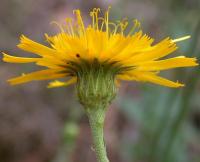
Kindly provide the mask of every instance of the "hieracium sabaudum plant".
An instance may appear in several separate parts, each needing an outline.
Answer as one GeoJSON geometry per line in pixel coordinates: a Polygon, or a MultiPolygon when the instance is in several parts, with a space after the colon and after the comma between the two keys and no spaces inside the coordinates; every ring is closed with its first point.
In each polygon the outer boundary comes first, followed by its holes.
{"type": "Polygon", "coordinates": [[[42,70],[21,75],[21,76],[7,80],[11,85],[15,85],[37,80],[48,80],[57,79],[49,83],[48,88],[67,86],[71,84],[76,84],[76,90],[79,101],[83,106],[88,117],[92,132],[94,148],[99,162],[108,162],[103,134],[103,128],[106,110],[111,102],[115,97],[121,80],[148,82],[175,88],[185,86],[178,82],[174,82],[159,76],[160,71],[180,67],[189,67],[197,65],[195,58],[189,58],[182,56],[162,59],[177,50],[176,42],[190,38],[187,36],[176,39],[172,39],[168,37],[158,43],[154,43],[154,40],[142,32],[139,27],[139,22],[135,20],[130,26],[127,20],[118,21],[114,22],[109,20],[109,9],[102,15],[99,8],[95,8],[89,13],[92,19],[90,24],[86,26],[82,18],[80,10],[74,10],[75,19],[67,18],[65,26],[58,24],[62,32],[53,36],[49,36],[45,34],[46,39],[50,46],[45,46],[29,39],[22,34],[18,47],[22,50],[36,54],[38,56],[33,58],[21,57],[16,57],[3,53],[3,61],[11,63],[34,63],[39,66],[44,67],[42,70]],[[62,78],[67,81],[58,81],[62,78]]]}

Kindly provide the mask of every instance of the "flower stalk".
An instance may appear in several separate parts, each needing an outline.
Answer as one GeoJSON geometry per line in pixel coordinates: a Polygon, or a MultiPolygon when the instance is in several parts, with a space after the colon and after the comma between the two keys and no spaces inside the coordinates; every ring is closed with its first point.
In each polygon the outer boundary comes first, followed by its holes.
{"type": "Polygon", "coordinates": [[[79,101],[83,106],[86,113],[89,119],[89,123],[91,128],[91,132],[93,137],[93,143],[97,158],[99,162],[109,162],[108,157],[107,159],[106,147],[104,141],[104,131],[103,131],[106,112],[109,105],[116,95],[117,87],[116,89],[115,79],[116,67],[114,71],[113,69],[113,64],[112,66],[107,64],[101,63],[97,60],[95,59],[92,63],[88,64],[88,63],[83,61],[81,66],[77,67],[78,68],[76,76],[77,74],[78,78],[77,83],[76,89],[77,87],[77,93],[79,100],[79,101]]]}
{"type": "Polygon", "coordinates": [[[95,108],[89,108],[86,110],[87,116],[88,116],[91,129],[93,140],[93,145],[97,158],[99,162],[109,162],[108,157],[107,159],[106,147],[104,141],[104,122],[106,110],[106,108],[105,108],[100,105],[99,107],[95,108]]]}

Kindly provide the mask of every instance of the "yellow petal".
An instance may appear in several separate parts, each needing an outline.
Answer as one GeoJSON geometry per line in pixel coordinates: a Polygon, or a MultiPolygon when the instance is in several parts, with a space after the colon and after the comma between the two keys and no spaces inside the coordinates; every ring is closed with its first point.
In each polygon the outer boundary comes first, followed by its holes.
{"type": "Polygon", "coordinates": [[[155,75],[159,72],[151,72],[133,71],[126,74],[120,75],[117,77],[122,80],[127,80],[131,81],[131,80],[147,82],[152,82],[150,83],[158,84],[164,86],[176,88],[178,87],[182,87],[185,85],[177,82],[175,82],[171,81],[162,77],[155,75]]]}
{"type": "MultiPolygon", "coordinates": [[[[150,48],[152,43],[153,43],[153,39],[152,39],[146,35],[147,34],[142,35],[142,32],[137,32],[139,33],[135,33],[132,37],[131,35],[130,40],[128,40],[128,37],[125,39],[129,41],[127,42],[124,44],[124,48],[120,48],[116,51],[115,52],[113,57],[112,55],[112,60],[121,60],[123,61],[129,59],[135,55],[139,53],[143,53],[149,49],[153,49],[154,48],[150,48]]],[[[117,47],[119,46],[117,45],[116,45],[117,47]]]]}
{"type": "Polygon", "coordinates": [[[46,60],[42,59],[36,63],[37,65],[47,67],[51,69],[65,70],[67,69],[63,66],[65,65],[61,66],[63,64],[60,64],[60,65],[50,61],[51,60],[46,60]]]}
{"type": "Polygon", "coordinates": [[[49,83],[47,87],[48,88],[53,88],[65,86],[68,86],[72,84],[76,83],[77,79],[78,78],[74,77],[69,80],[65,82],[63,82],[56,80],[54,81],[49,83]]]}
{"type": "Polygon", "coordinates": [[[198,65],[196,58],[187,58],[183,56],[179,56],[179,57],[172,58],[164,60],[157,61],[153,61],[142,63],[140,64],[138,68],[136,68],[137,70],[146,71],[154,71],[170,69],[174,68],[183,67],[189,67],[196,66],[198,65]]]}
{"type": "Polygon", "coordinates": [[[53,55],[53,57],[56,53],[56,51],[55,50],[50,48],[38,43],[31,40],[23,35],[22,35],[20,39],[20,44],[17,45],[19,48],[28,52],[29,52],[40,55],[41,56],[49,56],[53,55]]]}
{"type": "Polygon", "coordinates": [[[156,60],[163,57],[168,55],[177,49],[176,44],[171,42],[171,39],[167,38],[165,39],[151,48],[150,48],[151,50],[150,51],[148,47],[148,50],[146,52],[144,51],[140,53],[139,54],[139,51],[137,55],[133,55],[133,57],[128,60],[127,59],[127,64],[132,64],[142,62],[154,60],[156,60]]]}
{"type": "Polygon", "coordinates": [[[43,70],[30,73],[26,74],[24,74],[21,76],[14,78],[13,78],[7,81],[12,85],[15,85],[24,83],[36,80],[46,80],[51,79],[62,78],[66,76],[68,74],[63,73],[59,73],[59,71],[58,70],[46,69],[47,70],[43,70]]]}
{"type": "Polygon", "coordinates": [[[5,53],[3,53],[3,60],[4,62],[15,63],[27,63],[36,62],[41,59],[39,58],[33,58],[19,57],[9,55],[5,53]]]}
{"type": "Polygon", "coordinates": [[[185,85],[177,82],[175,82],[171,81],[162,77],[160,77],[153,73],[142,73],[138,76],[137,76],[140,81],[149,82],[156,84],[158,84],[164,86],[175,88],[179,87],[183,87],[185,85]]]}

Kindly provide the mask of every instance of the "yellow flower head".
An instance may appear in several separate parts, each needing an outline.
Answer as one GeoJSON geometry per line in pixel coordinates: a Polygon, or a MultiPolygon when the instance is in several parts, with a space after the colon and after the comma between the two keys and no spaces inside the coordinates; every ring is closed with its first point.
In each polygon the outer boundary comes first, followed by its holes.
{"type": "Polygon", "coordinates": [[[198,65],[195,58],[187,58],[182,56],[165,59],[162,58],[174,52],[177,49],[176,42],[189,38],[189,36],[177,39],[166,38],[157,44],[153,44],[154,40],[145,34],[143,34],[141,30],[134,30],[140,26],[139,22],[134,19],[132,27],[127,33],[128,20],[124,19],[115,23],[109,20],[109,8],[101,18],[99,8],[94,8],[90,13],[92,20],[90,25],[86,26],[82,18],[80,10],[75,10],[74,13],[77,19],[73,20],[67,17],[65,27],[58,24],[61,29],[60,33],[53,36],[49,36],[45,34],[46,38],[50,45],[50,47],[48,47],[33,41],[23,35],[21,36],[20,41],[19,48],[25,51],[33,53],[38,56],[34,58],[16,57],[3,53],[3,59],[5,62],[16,63],[30,63],[34,62],[37,65],[45,67],[45,69],[39,71],[33,72],[8,80],[10,84],[14,85],[29,82],[35,80],[45,80],[56,79],[55,81],[50,83],[47,87],[54,87],[67,86],[71,84],[76,83],[79,78],[79,71],[82,70],[84,74],[83,64],[92,68],[95,62],[100,65],[106,66],[115,71],[115,81],[123,80],[149,82],[170,87],[180,87],[184,85],[182,84],[168,80],[159,76],[158,75],[160,71],[174,68],[195,66],[198,65]],[[69,80],[63,82],[59,81],[60,78],[65,78],[69,80]]]}

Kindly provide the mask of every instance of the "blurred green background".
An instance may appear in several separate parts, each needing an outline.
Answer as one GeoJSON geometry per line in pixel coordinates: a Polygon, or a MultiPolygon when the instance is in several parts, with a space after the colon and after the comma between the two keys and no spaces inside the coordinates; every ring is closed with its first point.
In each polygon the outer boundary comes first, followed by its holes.
{"type": "MultiPolygon", "coordinates": [[[[193,68],[172,70],[161,74],[168,78],[186,83],[186,87],[179,89],[172,89],[146,83],[126,82],[122,83],[117,97],[111,106],[107,114],[105,126],[105,138],[110,162],[200,162],[200,69],[197,67],[193,68]]],[[[46,82],[34,82],[23,85],[12,87],[7,84],[6,80],[11,77],[19,75],[22,72],[35,70],[35,66],[10,64],[1,62],[0,77],[0,162],[95,162],[95,155],[91,148],[92,144],[91,139],[90,130],[87,119],[82,108],[78,103],[72,86],[66,88],[46,89],[46,82]]],[[[52,34],[59,31],[56,26],[48,24],[53,20],[63,22],[66,17],[72,15],[73,9],[81,9],[86,19],[89,18],[88,12],[94,7],[99,7],[106,10],[110,4],[112,7],[110,15],[112,19],[120,19],[124,17],[137,19],[141,22],[143,31],[150,36],[155,38],[156,42],[168,36],[175,38],[190,34],[192,39],[177,43],[180,49],[172,55],[184,55],[200,58],[200,0],[100,0],[96,1],[76,0],[0,0],[0,50],[15,55],[19,55],[23,56],[26,53],[16,48],[20,34],[24,34],[34,40],[45,44],[44,33],[52,34]]]]}

